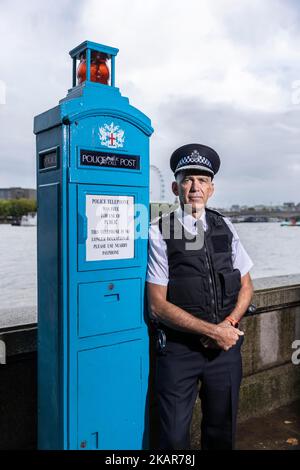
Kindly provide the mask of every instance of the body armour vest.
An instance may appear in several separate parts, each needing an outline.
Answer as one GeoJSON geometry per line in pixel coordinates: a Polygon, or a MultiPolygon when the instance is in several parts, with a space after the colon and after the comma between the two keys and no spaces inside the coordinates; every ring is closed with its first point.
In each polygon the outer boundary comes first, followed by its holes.
{"type": "Polygon", "coordinates": [[[241,275],[239,270],[233,268],[232,255],[232,233],[220,213],[206,208],[207,229],[204,233],[204,242],[203,247],[194,249],[192,244],[197,238],[191,238],[191,234],[185,233],[182,225],[174,216],[174,212],[165,217],[159,219],[157,223],[167,246],[167,252],[169,267],[169,280],[167,294],[167,300],[197,317],[209,322],[220,323],[235,307],[241,285],[241,275]],[[189,249],[185,248],[189,243],[189,249]]]}

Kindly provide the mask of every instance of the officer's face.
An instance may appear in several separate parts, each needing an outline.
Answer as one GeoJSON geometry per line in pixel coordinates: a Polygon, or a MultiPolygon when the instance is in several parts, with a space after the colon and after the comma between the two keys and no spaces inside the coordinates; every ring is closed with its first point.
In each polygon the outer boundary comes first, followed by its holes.
{"type": "Polygon", "coordinates": [[[212,195],[214,191],[214,186],[211,177],[206,174],[201,174],[193,172],[179,172],[175,182],[173,182],[172,187],[173,193],[179,197],[180,203],[182,208],[184,208],[184,205],[189,205],[192,210],[192,213],[202,212],[208,200],[212,195]]]}

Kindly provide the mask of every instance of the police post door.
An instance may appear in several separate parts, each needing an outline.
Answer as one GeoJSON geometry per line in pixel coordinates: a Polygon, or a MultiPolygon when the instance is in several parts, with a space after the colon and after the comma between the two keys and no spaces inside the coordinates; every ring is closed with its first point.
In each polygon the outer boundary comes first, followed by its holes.
{"type": "Polygon", "coordinates": [[[116,49],[86,41],[70,52],[73,62],[73,86],[59,105],[35,118],[34,129],[37,139],[38,235],[38,440],[40,449],[141,449],[147,447],[148,435],[147,389],[149,356],[147,326],[145,321],[144,296],[147,255],[147,238],[149,195],[149,137],[153,131],[148,118],[129,103],[114,85],[116,49]]]}

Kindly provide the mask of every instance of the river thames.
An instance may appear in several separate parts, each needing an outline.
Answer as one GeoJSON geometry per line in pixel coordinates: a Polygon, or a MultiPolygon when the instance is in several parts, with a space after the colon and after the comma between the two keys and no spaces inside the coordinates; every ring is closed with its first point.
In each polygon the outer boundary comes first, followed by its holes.
{"type": "MultiPolygon", "coordinates": [[[[4,225],[0,225],[0,254],[1,258],[0,275],[0,291],[1,295],[0,316],[0,327],[13,324],[19,324],[36,321],[36,227],[28,227],[4,225]]],[[[251,273],[254,280],[263,277],[296,274],[300,274],[300,227],[281,227],[279,223],[238,223],[235,227],[254,264],[251,273]]]]}

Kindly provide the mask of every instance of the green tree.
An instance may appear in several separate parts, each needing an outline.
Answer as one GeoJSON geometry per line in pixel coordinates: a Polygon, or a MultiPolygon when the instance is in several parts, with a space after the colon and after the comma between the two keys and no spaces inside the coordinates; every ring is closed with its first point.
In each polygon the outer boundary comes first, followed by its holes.
{"type": "Polygon", "coordinates": [[[9,200],[9,215],[16,218],[21,217],[24,215],[26,215],[30,212],[36,212],[36,201],[34,200],[22,198],[20,199],[9,200]]]}
{"type": "Polygon", "coordinates": [[[8,216],[10,212],[10,201],[8,200],[0,199],[0,217],[2,217],[4,218],[8,216]]]}

